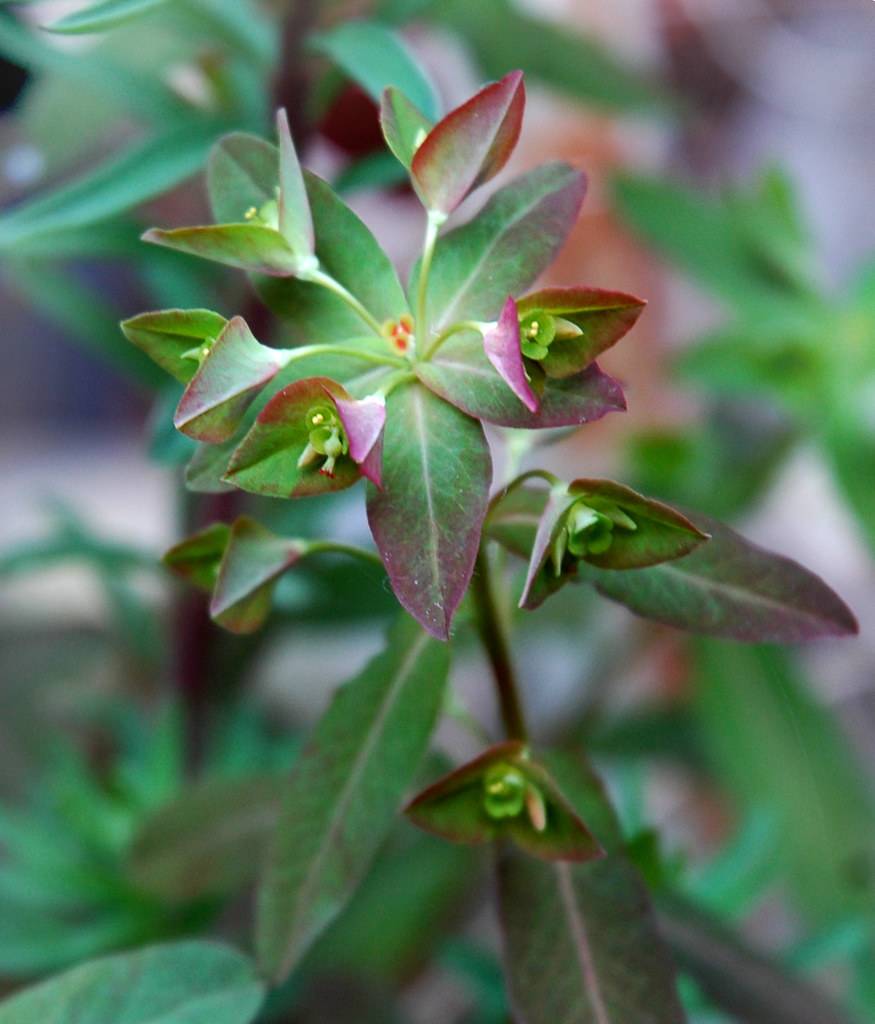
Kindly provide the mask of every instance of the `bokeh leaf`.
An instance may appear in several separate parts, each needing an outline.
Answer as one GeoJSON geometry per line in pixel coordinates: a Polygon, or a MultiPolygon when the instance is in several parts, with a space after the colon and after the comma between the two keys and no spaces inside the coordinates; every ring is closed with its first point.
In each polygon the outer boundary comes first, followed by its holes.
{"type": "Polygon", "coordinates": [[[153,947],[99,959],[82,965],[9,998],[0,1005],[0,1024],[38,1024],[47,1020],[62,1019],[70,1024],[118,1024],[122,1019],[128,1024],[151,1024],[159,1020],[168,1024],[247,1024],[256,1016],[265,992],[248,958],[228,947],[200,940],[153,947]]]}
{"type": "Polygon", "coordinates": [[[102,0],[83,9],[74,12],[47,26],[48,31],[61,34],[81,34],[102,32],[150,13],[165,5],[169,0],[102,0]]]}
{"type": "Polygon", "coordinates": [[[427,747],[441,705],[449,664],[448,649],[430,638],[406,616],[391,630],[386,651],[370,662],[363,671],[339,691],[302,752],[286,788],[280,821],[259,898],[257,943],[261,968],[273,978],[283,978],[327,924],[335,917],[357,887],[389,829],[402,798],[427,747]]]}

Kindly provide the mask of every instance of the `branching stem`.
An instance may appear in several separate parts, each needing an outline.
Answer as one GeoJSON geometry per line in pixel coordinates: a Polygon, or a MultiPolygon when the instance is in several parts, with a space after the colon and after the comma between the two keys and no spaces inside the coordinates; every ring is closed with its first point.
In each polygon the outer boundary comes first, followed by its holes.
{"type": "Polygon", "coordinates": [[[476,610],[479,634],[492,669],[501,715],[508,738],[527,741],[527,730],[508,640],[493,589],[489,559],[484,546],[480,547],[472,583],[472,592],[476,610]]]}
{"type": "Polygon", "coordinates": [[[485,325],[479,321],[465,320],[456,323],[447,328],[438,335],[427,348],[423,355],[424,360],[431,359],[445,341],[456,334],[468,331],[476,331],[482,333],[485,325]]]}
{"type": "Polygon", "coordinates": [[[369,351],[352,346],[334,345],[321,345],[317,344],[282,350],[278,350],[285,365],[300,359],[318,355],[338,355],[352,357],[366,362],[400,368],[408,365],[405,361],[392,355],[369,351]]]}
{"type": "Polygon", "coordinates": [[[432,210],[428,214],[418,283],[415,328],[418,345],[424,345],[426,340],[426,306],[428,282],[439,229],[445,218],[441,215],[436,215],[432,210]]]}

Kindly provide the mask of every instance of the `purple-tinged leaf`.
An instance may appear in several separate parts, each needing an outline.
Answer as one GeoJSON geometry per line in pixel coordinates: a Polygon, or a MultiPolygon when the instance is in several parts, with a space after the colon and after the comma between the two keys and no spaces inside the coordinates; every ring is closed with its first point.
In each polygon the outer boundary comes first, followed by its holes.
{"type": "Polygon", "coordinates": [[[230,527],[224,523],[213,523],[170,548],[162,558],[162,562],[180,578],[206,592],[211,592],[218,577],[220,564],[226,548],[230,534],[230,527]]]}
{"type": "Polygon", "coordinates": [[[580,479],[572,482],[566,489],[555,488],[550,491],[534,540],[520,607],[534,608],[572,576],[581,561],[611,570],[628,570],[650,566],[683,557],[708,539],[708,534],[701,531],[686,517],[669,506],[641,495],[626,486],[608,480],[580,479]]]}
{"type": "Polygon", "coordinates": [[[264,385],[272,379],[284,363],[284,353],[260,344],[241,317],[234,317],[227,325],[207,353],[199,370],[188,384],[175,413],[174,426],[183,433],[202,442],[220,443],[233,436],[246,410],[264,385]]]}
{"type": "Polygon", "coordinates": [[[497,494],[492,501],[485,524],[486,533],[506,549],[519,557],[528,561],[531,555],[533,544],[550,492],[548,488],[517,485],[497,494]]]}
{"type": "Polygon", "coordinates": [[[300,265],[313,261],[314,245],[314,229],[303,175],[291,135],[286,110],[279,110],[276,117],[279,145],[279,176],[278,221],[279,230],[294,253],[300,265]]]}
{"type": "Polygon", "coordinates": [[[602,856],[601,847],[563,797],[548,771],[530,758],[525,744],[514,740],[491,748],[478,757],[435,782],[409,803],[404,813],[419,827],[455,842],[479,844],[507,838],[531,855],[548,860],[583,861],[602,856]]]}
{"type": "Polygon", "coordinates": [[[368,486],[368,520],[398,601],[433,635],[447,640],[454,613],[468,586],[479,546],[481,529],[487,506],[492,471],[489,449],[481,426],[415,382],[396,389],[389,395],[383,445],[382,490],[368,486]]]}
{"type": "Polygon", "coordinates": [[[404,795],[427,748],[442,703],[449,666],[449,649],[431,639],[405,615],[390,632],[387,648],[337,693],[299,758],[287,786],[280,819],[258,901],[257,944],[260,967],[265,974],[279,981],[292,969],[315,938],[339,912],[360,883],[392,825],[404,795]]]}
{"type": "Polygon", "coordinates": [[[619,827],[598,780],[574,757],[551,754],[544,761],[572,806],[593,830],[609,855],[586,863],[546,863],[505,847],[498,864],[499,905],[509,985],[515,1016],[522,1024],[554,1024],[558,1021],[594,1024],[682,1024],[686,1020],[675,987],[674,967],[659,936],[654,915],[640,877],[623,853],[619,827]]]}
{"type": "Polygon", "coordinates": [[[201,257],[243,270],[281,277],[293,276],[299,267],[297,257],[279,231],[266,225],[254,223],[229,223],[229,224],[186,227],[168,230],[150,229],[142,235],[143,240],[181,252],[201,257]]]}
{"type": "Polygon", "coordinates": [[[390,150],[405,167],[410,168],[415,152],[432,127],[432,123],[401,91],[394,87],[389,87],[383,91],[380,109],[380,121],[385,140],[390,150]]]}
{"type": "Polygon", "coordinates": [[[140,821],[128,847],[124,873],[140,890],[170,903],[189,905],[195,900],[213,897],[226,897],[252,883],[277,822],[285,780],[281,775],[258,774],[239,777],[208,777],[187,785],[179,794],[150,812],[140,821]]]}
{"type": "Polygon", "coordinates": [[[127,339],[180,382],[187,383],[194,375],[198,368],[198,360],[186,354],[217,338],[226,325],[226,319],[219,314],[205,309],[170,309],[141,314],[123,321],[120,326],[127,339]]]}
{"type": "MultiPolygon", "coordinates": [[[[435,252],[427,294],[427,319],[430,331],[440,331],[462,320],[493,321],[497,318],[508,295],[516,295],[528,288],[551,263],[574,226],[586,189],[586,180],[583,174],[561,162],[541,166],[519,177],[493,195],[480,212],[468,222],[443,236],[435,252]]],[[[416,294],[420,264],[416,265],[411,279],[410,294],[416,294]]]]}
{"type": "Polygon", "coordinates": [[[597,420],[610,412],[626,410],[625,400],[620,385],[594,364],[575,376],[559,379],[533,375],[529,384],[538,400],[537,412],[529,411],[498,374],[486,355],[480,335],[470,332],[449,338],[430,361],[417,364],[415,368],[418,377],[431,390],[469,415],[498,425],[531,429],[542,429],[579,425],[597,420]]]}
{"type": "Polygon", "coordinates": [[[552,323],[557,317],[577,327],[582,333],[569,337],[561,330],[557,330],[556,335],[549,343],[547,354],[537,362],[549,377],[563,377],[578,373],[591,363],[603,352],[618,342],[635,324],[646,305],[645,301],[624,293],[584,287],[563,287],[543,289],[519,299],[517,305],[520,317],[526,319],[546,312],[552,323]]]}
{"type": "Polygon", "coordinates": [[[411,165],[412,182],[426,209],[447,215],[453,211],[472,190],[489,180],[503,168],[516,145],[520,131],[525,103],[525,93],[522,72],[514,71],[499,81],[486,87],[465,103],[449,113],[432,129],[415,152],[411,165]]]}
{"type": "Polygon", "coordinates": [[[358,400],[348,400],[337,396],[334,401],[349,442],[349,455],[361,468],[362,474],[378,487],[381,487],[381,446],[380,441],[386,418],[386,408],[385,399],[380,395],[374,395],[358,400]]]}
{"type": "Polygon", "coordinates": [[[826,637],[854,635],[859,629],[852,611],[819,577],[792,560],[756,546],[722,524],[696,513],[689,517],[698,528],[711,534],[709,542],[678,561],[643,569],[620,572],[580,564],[579,577],[595,586],[601,594],[621,603],[640,616],[683,629],[755,643],[797,643],[826,637]]]}
{"type": "Polygon", "coordinates": [[[264,204],[276,198],[276,192],[279,186],[279,154],[276,146],[258,136],[238,132],[223,136],[212,148],[207,167],[207,186],[212,214],[217,224],[241,223],[249,210],[262,208],[264,204]]]}
{"type": "Polygon", "coordinates": [[[308,421],[308,414],[313,410],[336,409],[334,398],[348,399],[352,398],[340,384],[327,378],[315,377],[294,382],[277,393],[260,412],[253,425],[233,454],[224,479],[245,491],[274,497],[304,497],[344,489],[354,484],[361,476],[360,468],[345,452],[332,460],[330,455],[312,450],[313,427],[308,421]]]}
{"type": "Polygon", "coordinates": [[[484,335],[483,342],[484,350],[488,359],[513,392],[532,414],[538,411],[539,402],[532,389],[525,368],[520,345],[519,319],[516,305],[512,297],[508,297],[501,314],[495,326],[484,335]]]}
{"type": "Polygon", "coordinates": [[[231,632],[242,634],[254,632],[263,624],[269,613],[274,588],[279,577],[306,553],[306,543],[299,540],[278,536],[247,516],[241,516],[232,526],[210,605],[210,616],[218,623],[231,632]]]}

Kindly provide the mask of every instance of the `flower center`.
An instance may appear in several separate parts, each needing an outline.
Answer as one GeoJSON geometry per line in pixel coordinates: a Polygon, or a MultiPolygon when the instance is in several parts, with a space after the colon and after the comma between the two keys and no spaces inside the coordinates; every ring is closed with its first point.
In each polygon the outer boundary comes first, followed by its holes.
{"type": "Polygon", "coordinates": [[[382,333],[395,351],[402,355],[407,355],[415,346],[414,323],[413,318],[408,314],[403,314],[396,320],[387,320],[382,326],[382,333]]]}
{"type": "Polygon", "coordinates": [[[504,763],[497,763],[489,768],[483,777],[483,806],[490,818],[499,819],[519,816],[525,806],[527,782],[523,774],[514,766],[504,763]]]}
{"type": "Polygon", "coordinates": [[[337,459],[348,453],[349,447],[346,435],[336,409],[328,403],[321,403],[310,408],[305,415],[305,422],[308,432],[308,441],[298,461],[298,468],[304,468],[323,458],[319,473],[333,478],[337,459]]]}

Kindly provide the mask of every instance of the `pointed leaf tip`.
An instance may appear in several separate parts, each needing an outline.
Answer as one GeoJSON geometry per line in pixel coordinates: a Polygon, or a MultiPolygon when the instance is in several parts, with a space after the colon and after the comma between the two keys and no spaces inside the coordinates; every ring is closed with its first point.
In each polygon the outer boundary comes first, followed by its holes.
{"type": "Polygon", "coordinates": [[[495,327],[484,335],[483,340],[484,349],[489,360],[514,393],[531,413],[537,413],[539,406],[539,402],[532,389],[525,368],[520,343],[520,331],[517,307],[512,297],[508,297],[495,327]]]}
{"type": "Polygon", "coordinates": [[[487,86],[466,102],[449,113],[432,129],[415,152],[411,165],[413,183],[423,203],[429,210],[446,215],[453,211],[471,191],[494,177],[506,164],[519,138],[525,102],[525,93],[522,72],[515,70],[497,82],[487,86]]]}
{"type": "Polygon", "coordinates": [[[302,170],[292,138],[286,109],[282,108],[277,111],[276,121],[279,144],[279,191],[278,214],[280,232],[300,262],[304,264],[313,259],[314,245],[314,227],[302,170]]]}

